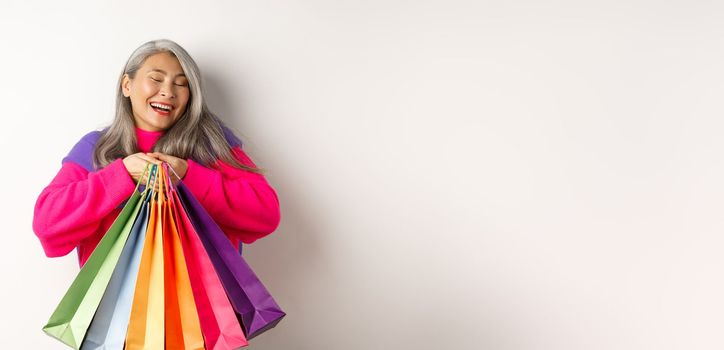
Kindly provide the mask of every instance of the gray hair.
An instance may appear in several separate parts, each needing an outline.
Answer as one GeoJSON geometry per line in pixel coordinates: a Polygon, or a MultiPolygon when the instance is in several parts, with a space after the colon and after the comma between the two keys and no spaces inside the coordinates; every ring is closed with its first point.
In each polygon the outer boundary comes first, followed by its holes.
{"type": "Polygon", "coordinates": [[[184,159],[192,159],[206,166],[212,166],[219,159],[234,167],[257,173],[264,173],[262,169],[244,165],[235,158],[231,150],[231,146],[224,135],[224,124],[220,119],[210,112],[206,105],[200,70],[191,56],[179,44],[167,39],[147,41],[132,53],[121,72],[117,84],[115,116],[111,124],[104,130],[95,147],[93,160],[96,168],[105,167],[117,158],[122,158],[140,151],[137,146],[135,126],[130,98],[124,96],[121,86],[125,73],[132,79],[148,57],[160,52],[169,52],[177,58],[188,81],[190,95],[185,112],[164,134],[153,147],[153,151],[167,154],[184,159]]]}

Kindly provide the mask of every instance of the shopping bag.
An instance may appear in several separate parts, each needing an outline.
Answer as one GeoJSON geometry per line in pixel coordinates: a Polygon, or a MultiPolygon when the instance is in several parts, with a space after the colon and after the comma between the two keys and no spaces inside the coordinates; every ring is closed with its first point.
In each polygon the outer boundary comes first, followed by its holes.
{"type": "Polygon", "coordinates": [[[98,244],[76,277],[47,323],[43,328],[44,332],[75,349],[79,349],[111,277],[141,206],[139,193],[137,187],[119,214],[98,244]]]}
{"type": "Polygon", "coordinates": [[[248,342],[214,267],[180,201],[176,191],[172,187],[169,200],[180,238],[189,273],[191,285],[205,343],[207,349],[222,350],[229,350],[248,345],[248,342]]]}
{"type": "Polygon", "coordinates": [[[176,208],[171,205],[169,196],[170,188],[170,183],[164,180],[167,166],[164,162],[162,169],[161,183],[162,223],[164,260],[165,314],[165,345],[167,349],[184,349],[189,350],[204,349],[204,341],[189,278],[189,274],[176,225],[173,218],[174,213],[170,212],[176,208]]]}
{"type": "Polygon", "coordinates": [[[251,339],[269,329],[273,328],[285,315],[264,286],[240,254],[236,251],[227,237],[202,206],[183,183],[179,182],[176,188],[181,202],[212,262],[218,275],[235,310],[239,315],[247,339],[251,339]]]}
{"type": "Polygon", "coordinates": [[[132,228],[130,235],[124,247],[110,281],[81,346],[81,350],[102,349],[123,349],[128,325],[141,255],[149,218],[149,209],[150,191],[146,191],[141,200],[141,209],[132,228]]]}
{"type": "Polygon", "coordinates": [[[162,205],[159,194],[154,192],[149,205],[150,213],[138,273],[127,331],[125,349],[164,349],[164,267],[161,213],[162,205]]]}

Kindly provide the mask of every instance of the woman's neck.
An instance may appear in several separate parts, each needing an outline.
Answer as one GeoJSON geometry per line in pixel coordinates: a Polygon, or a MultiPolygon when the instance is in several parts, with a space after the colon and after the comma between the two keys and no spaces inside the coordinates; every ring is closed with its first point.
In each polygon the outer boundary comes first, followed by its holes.
{"type": "Polygon", "coordinates": [[[135,130],[137,141],[137,145],[141,152],[150,152],[153,147],[158,140],[162,137],[165,131],[150,131],[142,129],[136,126],[135,130]]]}

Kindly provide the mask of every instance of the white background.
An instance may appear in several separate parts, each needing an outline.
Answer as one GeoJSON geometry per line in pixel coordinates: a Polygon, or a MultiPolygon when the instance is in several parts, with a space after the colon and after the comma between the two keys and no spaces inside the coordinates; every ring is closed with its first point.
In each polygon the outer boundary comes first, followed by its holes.
{"type": "Polygon", "coordinates": [[[59,169],[61,159],[82,135],[111,122],[116,79],[132,50],[149,39],[170,38],[185,47],[197,61],[207,84],[210,107],[238,131],[246,149],[279,193],[283,221],[275,233],[244,248],[247,259],[288,315],[276,328],[251,341],[254,349],[724,349],[724,184],[722,98],[724,88],[724,5],[711,1],[306,1],[121,1],[115,2],[3,1],[0,10],[1,121],[0,144],[2,149],[0,329],[2,348],[65,349],[41,330],[78,270],[75,252],[58,260],[46,258],[31,228],[34,200],[59,169]]]}

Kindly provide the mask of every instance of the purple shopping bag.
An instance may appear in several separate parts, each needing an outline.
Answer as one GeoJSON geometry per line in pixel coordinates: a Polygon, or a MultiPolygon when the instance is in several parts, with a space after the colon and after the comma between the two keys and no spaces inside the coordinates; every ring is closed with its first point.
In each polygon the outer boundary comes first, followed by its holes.
{"type": "Polygon", "coordinates": [[[281,309],[255,274],[227,237],[181,180],[177,186],[179,197],[201,240],[210,258],[235,311],[240,317],[242,326],[248,340],[275,326],[286,315],[281,309]]]}

